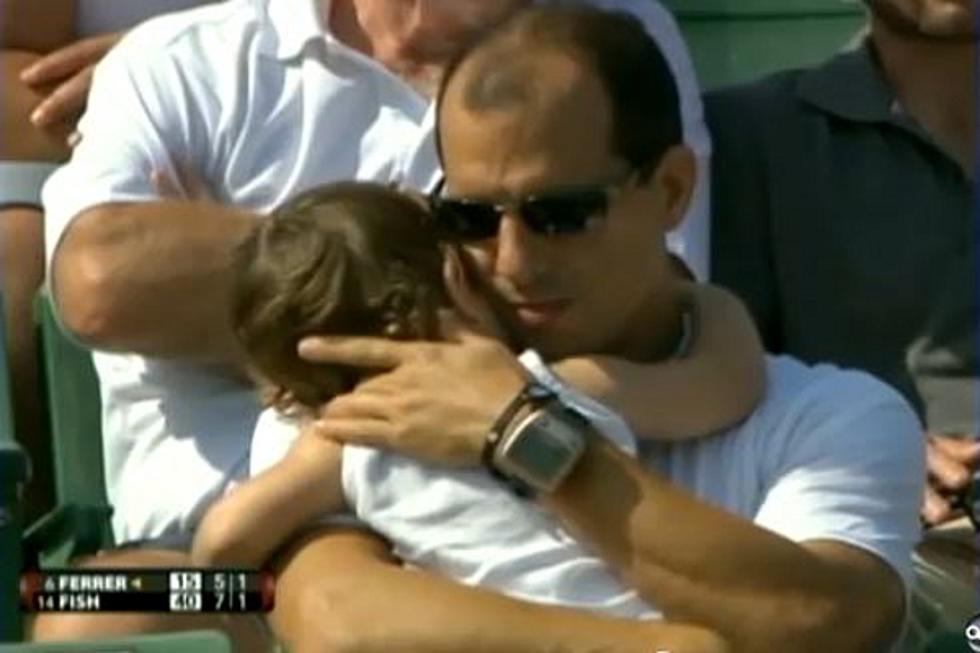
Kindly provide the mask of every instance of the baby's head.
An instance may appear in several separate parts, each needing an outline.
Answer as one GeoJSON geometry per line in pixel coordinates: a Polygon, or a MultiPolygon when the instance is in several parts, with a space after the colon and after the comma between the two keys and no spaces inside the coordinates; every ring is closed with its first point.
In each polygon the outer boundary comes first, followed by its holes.
{"type": "Polygon", "coordinates": [[[305,335],[379,335],[403,339],[438,339],[437,309],[450,305],[443,284],[443,255],[427,210],[421,204],[395,190],[377,184],[346,182],[325,185],[305,192],[280,206],[270,218],[260,221],[235,253],[232,325],[255,373],[268,388],[268,402],[281,410],[292,411],[318,407],[336,395],[350,390],[364,373],[346,366],[311,365],[298,357],[297,344],[305,335]]]}

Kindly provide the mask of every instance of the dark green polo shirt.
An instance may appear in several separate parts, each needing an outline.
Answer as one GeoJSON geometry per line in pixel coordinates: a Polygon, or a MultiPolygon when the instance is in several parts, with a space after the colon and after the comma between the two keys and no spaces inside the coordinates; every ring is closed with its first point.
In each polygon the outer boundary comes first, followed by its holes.
{"type": "Polygon", "coordinates": [[[705,107],[714,143],[712,249],[712,277],[744,298],[757,320],[768,348],[814,362],[824,361],[865,369],[893,384],[917,406],[931,429],[970,433],[977,432],[977,229],[972,214],[972,183],[954,159],[938,147],[916,123],[901,113],[868,47],[837,56],[819,68],[781,73],[755,83],[709,94],[705,107]]]}

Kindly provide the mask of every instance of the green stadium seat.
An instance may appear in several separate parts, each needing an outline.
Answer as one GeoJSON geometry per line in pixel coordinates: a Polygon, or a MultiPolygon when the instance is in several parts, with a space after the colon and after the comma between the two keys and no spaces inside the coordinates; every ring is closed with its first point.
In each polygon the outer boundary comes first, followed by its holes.
{"type": "Polygon", "coordinates": [[[75,556],[92,553],[113,543],[108,518],[111,512],[105,495],[101,440],[101,408],[97,377],[93,367],[90,352],[67,337],[59,325],[47,293],[41,292],[35,302],[35,320],[38,326],[45,388],[51,427],[56,496],[57,502],[54,510],[29,528],[26,537],[26,546],[32,566],[64,566],[75,556]]]}
{"type": "Polygon", "coordinates": [[[217,631],[202,630],[158,635],[147,635],[89,641],[0,645],[0,653],[228,653],[232,652],[230,641],[223,633],[217,631]]]}
{"type": "Polygon", "coordinates": [[[90,352],[66,336],[57,319],[48,293],[41,292],[35,303],[35,318],[39,327],[48,404],[50,415],[55,463],[55,485],[58,503],[72,502],[81,505],[106,505],[101,444],[101,405],[97,379],[90,352]]]}
{"type": "Polygon", "coordinates": [[[663,0],[676,16],[682,32],[689,45],[702,86],[707,89],[748,81],[775,71],[814,64],[828,57],[852,40],[864,24],[865,16],[860,0],[663,0]]]}
{"type": "Polygon", "coordinates": [[[10,393],[9,371],[6,359],[6,341],[1,296],[0,299],[0,641],[15,641],[21,637],[21,622],[19,610],[18,577],[22,564],[22,495],[29,471],[28,457],[16,442],[10,393]]]}

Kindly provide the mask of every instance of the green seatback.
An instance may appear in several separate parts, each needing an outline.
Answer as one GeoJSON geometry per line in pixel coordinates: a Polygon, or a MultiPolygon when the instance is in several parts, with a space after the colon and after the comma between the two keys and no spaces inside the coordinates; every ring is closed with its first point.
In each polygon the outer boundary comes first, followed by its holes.
{"type": "Polygon", "coordinates": [[[101,431],[101,407],[98,383],[90,352],[66,336],[56,318],[52,304],[46,293],[41,292],[35,300],[35,320],[38,327],[46,398],[51,428],[53,464],[57,504],[52,511],[28,529],[25,538],[25,547],[29,565],[45,567],[66,565],[77,556],[91,554],[112,544],[109,516],[111,512],[105,494],[101,431]]]}
{"type": "Polygon", "coordinates": [[[946,631],[935,635],[927,644],[922,653],[964,653],[973,649],[969,649],[966,637],[963,631],[946,631]]]}
{"type": "Polygon", "coordinates": [[[8,365],[6,350],[6,321],[2,294],[0,294],[0,441],[14,441],[16,430],[13,418],[10,371],[8,365]]]}
{"type": "Polygon", "coordinates": [[[747,81],[775,71],[815,64],[827,58],[854,38],[865,22],[865,14],[859,0],[662,0],[674,13],[691,51],[702,87],[706,89],[747,81]]]}
{"type": "Polygon", "coordinates": [[[73,503],[79,505],[106,505],[101,442],[101,405],[97,379],[90,352],[66,336],[58,322],[48,295],[42,291],[35,302],[35,318],[39,326],[48,406],[53,443],[56,496],[59,504],[73,503]]]}
{"type": "Polygon", "coordinates": [[[22,520],[22,495],[28,472],[28,461],[26,455],[16,442],[11,400],[9,370],[6,358],[6,341],[2,300],[0,296],[0,641],[15,641],[21,637],[21,623],[18,602],[18,579],[22,566],[21,536],[23,527],[22,520]]]}
{"type": "Polygon", "coordinates": [[[88,641],[0,645],[0,653],[231,653],[232,649],[227,636],[217,631],[200,630],[156,635],[147,635],[88,641]]]}

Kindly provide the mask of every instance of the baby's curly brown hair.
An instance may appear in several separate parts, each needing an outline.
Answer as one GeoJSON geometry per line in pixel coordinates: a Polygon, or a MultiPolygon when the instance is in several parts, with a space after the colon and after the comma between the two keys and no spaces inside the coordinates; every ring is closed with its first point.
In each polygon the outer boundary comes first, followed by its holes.
{"type": "Polygon", "coordinates": [[[339,365],[315,365],[300,359],[296,344],[307,335],[380,335],[402,339],[439,339],[437,309],[450,305],[443,281],[443,250],[426,206],[393,189],[373,183],[343,182],[320,186],[300,194],[279,207],[269,218],[259,221],[235,253],[232,310],[232,327],[245,351],[255,374],[268,386],[266,402],[285,412],[317,408],[334,396],[351,390],[364,374],[361,370],[339,365]]]}

